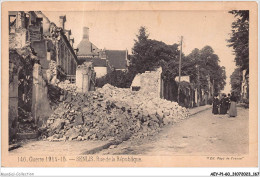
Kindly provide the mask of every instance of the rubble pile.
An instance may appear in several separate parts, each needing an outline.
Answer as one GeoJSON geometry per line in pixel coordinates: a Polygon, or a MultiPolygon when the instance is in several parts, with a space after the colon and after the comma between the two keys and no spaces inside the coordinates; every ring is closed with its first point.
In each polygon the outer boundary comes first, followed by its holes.
{"type": "Polygon", "coordinates": [[[104,87],[94,92],[90,92],[86,94],[67,94],[65,101],[63,101],[50,117],[47,122],[47,126],[44,136],[50,141],[77,140],[122,140],[129,136],[141,138],[147,136],[153,135],[159,132],[160,128],[166,124],[175,122],[179,119],[183,119],[188,117],[188,113],[185,108],[178,106],[178,104],[157,98],[149,98],[139,94],[138,92],[133,92],[129,89],[123,89],[114,87],[110,85],[105,85],[104,87]]]}
{"type": "Polygon", "coordinates": [[[142,113],[133,112],[129,106],[125,105],[117,105],[112,102],[104,100],[103,94],[95,92],[86,95],[82,95],[78,94],[77,96],[69,95],[65,101],[57,108],[47,122],[47,130],[46,135],[50,141],[71,140],[75,139],[78,140],[100,140],[123,139],[127,136],[129,136],[142,130],[145,135],[152,135],[154,131],[158,131],[158,127],[162,126],[162,120],[160,120],[160,117],[153,117],[149,118],[141,114],[142,113]]]}
{"type": "Polygon", "coordinates": [[[69,82],[71,81],[66,80],[65,81],[59,82],[57,85],[58,87],[62,89],[71,93],[75,94],[75,93],[77,89],[77,88],[76,84],[72,83],[69,82]]]}
{"type": "Polygon", "coordinates": [[[177,102],[172,102],[167,100],[152,96],[149,95],[149,93],[139,92],[129,90],[131,89],[126,89],[118,88],[108,84],[106,84],[100,89],[98,91],[104,94],[105,98],[112,101],[116,102],[120,104],[122,103],[126,103],[133,109],[140,112],[144,112],[147,115],[154,115],[158,114],[160,116],[164,118],[165,122],[167,121],[172,122],[177,122],[182,119],[185,119],[189,117],[189,113],[186,108],[179,106],[177,102]]]}
{"type": "Polygon", "coordinates": [[[50,102],[50,103],[52,110],[55,110],[64,99],[66,99],[68,93],[69,94],[76,95],[76,85],[71,83],[67,80],[61,82],[57,80],[58,81],[57,85],[50,84],[46,85],[48,86],[48,95],[50,102]]]}

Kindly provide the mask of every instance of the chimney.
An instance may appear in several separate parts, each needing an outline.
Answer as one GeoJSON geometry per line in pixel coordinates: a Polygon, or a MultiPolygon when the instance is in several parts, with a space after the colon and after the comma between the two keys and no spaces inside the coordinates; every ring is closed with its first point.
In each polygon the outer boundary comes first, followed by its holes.
{"type": "Polygon", "coordinates": [[[77,47],[75,50],[74,48],[74,52],[77,56],[77,54],[79,50],[77,47]]]}
{"type": "Polygon", "coordinates": [[[58,27],[62,27],[60,28],[64,29],[66,20],[66,15],[64,16],[60,16],[59,23],[60,21],[60,26],[58,27]]]}
{"type": "Polygon", "coordinates": [[[73,48],[74,38],[71,38],[70,40],[70,44],[73,48]]]}
{"type": "Polygon", "coordinates": [[[87,27],[83,27],[83,39],[85,39],[89,40],[89,28],[87,27]]]}
{"type": "Polygon", "coordinates": [[[64,32],[66,36],[68,41],[70,41],[71,30],[64,30],[64,32]]]}

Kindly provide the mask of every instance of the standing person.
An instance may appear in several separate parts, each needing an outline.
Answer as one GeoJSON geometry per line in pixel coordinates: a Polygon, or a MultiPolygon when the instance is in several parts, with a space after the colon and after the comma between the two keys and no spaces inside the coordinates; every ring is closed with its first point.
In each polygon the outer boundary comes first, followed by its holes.
{"type": "Polygon", "coordinates": [[[225,94],[225,101],[224,99],[225,109],[225,114],[227,114],[228,109],[229,111],[230,103],[230,98],[228,98],[225,94]]]}
{"type": "Polygon", "coordinates": [[[220,114],[226,114],[227,112],[228,106],[226,94],[222,94],[222,97],[220,101],[220,114]]]}
{"type": "Polygon", "coordinates": [[[232,117],[236,117],[237,115],[237,110],[236,105],[237,99],[234,93],[234,92],[231,93],[230,102],[231,102],[229,112],[229,116],[232,117]]]}
{"type": "Polygon", "coordinates": [[[229,93],[227,98],[228,100],[228,111],[230,109],[230,105],[231,103],[230,99],[231,95],[229,93]]]}
{"type": "Polygon", "coordinates": [[[219,114],[219,109],[218,111],[219,105],[219,101],[218,96],[216,93],[213,99],[213,106],[212,113],[215,114],[219,114]]]}

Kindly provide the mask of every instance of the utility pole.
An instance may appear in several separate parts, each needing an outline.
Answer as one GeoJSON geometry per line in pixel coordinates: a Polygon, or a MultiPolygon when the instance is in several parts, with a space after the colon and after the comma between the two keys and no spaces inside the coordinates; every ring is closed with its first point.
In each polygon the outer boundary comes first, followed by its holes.
{"type": "Polygon", "coordinates": [[[197,70],[198,74],[197,73],[198,77],[198,108],[200,105],[201,98],[200,91],[200,76],[199,65],[195,65],[197,66],[197,70]]]}
{"type": "Polygon", "coordinates": [[[181,36],[180,47],[180,52],[179,67],[179,78],[178,93],[178,103],[180,103],[180,89],[181,75],[181,61],[182,57],[181,59],[182,51],[182,44],[183,36],[181,36]]]}
{"type": "Polygon", "coordinates": [[[213,96],[214,98],[215,92],[214,84],[215,86],[214,82],[214,78],[213,81],[213,85],[212,89],[213,96]]]}

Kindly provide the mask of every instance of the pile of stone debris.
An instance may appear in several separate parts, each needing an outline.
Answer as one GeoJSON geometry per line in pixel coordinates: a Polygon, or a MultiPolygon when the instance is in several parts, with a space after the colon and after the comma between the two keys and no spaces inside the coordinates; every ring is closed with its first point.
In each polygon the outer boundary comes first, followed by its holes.
{"type": "Polygon", "coordinates": [[[75,83],[70,83],[70,81],[66,80],[65,81],[59,82],[57,85],[58,87],[69,92],[70,92],[75,95],[74,93],[76,92],[77,88],[75,83]]]}
{"type": "Polygon", "coordinates": [[[90,92],[86,94],[68,94],[65,100],[59,106],[48,120],[46,130],[44,136],[50,141],[77,140],[121,140],[131,136],[141,138],[147,136],[153,135],[159,132],[161,127],[169,123],[173,123],[177,121],[188,117],[188,113],[186,109],[181,107],[176,103],[171,102],[158,98],[151,98],[138,94],[138,92],[133,92],[129,89],[125,89],[117,88],[107,84],[102,88],[94,92],[90,92]]]}
{"type": "Polygon", "coordinates": [[[186,108],[179,106],[177,102],[173,102],[163,99],[149,95],[149,93],[134,91],[129,90],[131,89],[126,89],[118,88],[108,84],[106,84],[100,89],[98,91],[104,94],[104,95],[108,100],[116,102],[120,104],[122,104],[127,103],[130,107],[136,111],[142,112],[146,115],[158,115],[164,119],[164,122],[168,121],[173,122],[177,122],[182,119],[187,119],[185,118],[189,117],[189,113],[186,108]]]}

